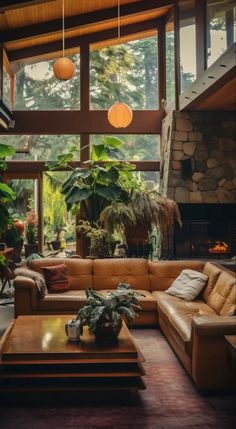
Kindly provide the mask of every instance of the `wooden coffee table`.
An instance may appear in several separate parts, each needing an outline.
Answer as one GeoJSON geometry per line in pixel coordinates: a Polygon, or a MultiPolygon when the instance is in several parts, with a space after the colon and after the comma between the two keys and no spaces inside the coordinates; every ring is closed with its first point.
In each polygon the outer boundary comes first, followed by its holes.
{"type": "Polygon", "coordinates": [[[80,342],[72,342],[67,339],[64,328],[66,321],[74,317],[69,315],[35,315],[33,316],[19,316],[9,327],[2,338],[0,349],[0,391],[7,393],[13,392],[66,391],[95,390],[99,389],[106,390],[131,390],[144,389],[145,385],[141,377],[145,374],[142,364],[144,360],[124,322],[122,327],[117,344],[110,346],[97,345],[93,337],[86,328],[80,342]]]}

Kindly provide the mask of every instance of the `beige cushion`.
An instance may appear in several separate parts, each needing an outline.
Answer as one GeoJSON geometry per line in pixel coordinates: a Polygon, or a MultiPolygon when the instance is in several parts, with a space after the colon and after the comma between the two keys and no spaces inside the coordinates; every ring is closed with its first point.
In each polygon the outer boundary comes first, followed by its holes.
{"type": "Polygon", "coordinates": [[[204,274],[197,271],[192,270],[188,269],[184,269],[181,273],[176,279],[170,287],[165,292],[165,293],[181,298],[185,300],[190,301],[194,300],[199,294],[206,284],[208,277],[204,274]]]}

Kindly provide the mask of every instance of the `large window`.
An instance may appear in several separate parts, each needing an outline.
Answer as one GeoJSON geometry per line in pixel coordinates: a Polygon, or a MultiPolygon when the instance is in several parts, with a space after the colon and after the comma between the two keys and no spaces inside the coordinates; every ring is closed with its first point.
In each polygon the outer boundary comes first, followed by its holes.
{"type": "Polygon", "coordinates": [[[166,24],[166,95],[167,105],[169,105],[173,102],[175,101],[175,48],[174,25],[174,17],[172,16],[166,24]]]}
{"type": "Polygon", "coordinates": [[[195,0],[187,0],[189,1],[184,1],[179,4],[179,14],[180,36],[180,65],[181,87],[181,93],[196,79],[196,36],[195,13],[195,0]]]}
{"type": "MultiPolygon", "coordinates": [[[[9,136],[5,135],[0,136],[0,142],[3,144],[10,144],[16,148],[16,153],[12,159],[14,160],[31,161],[31,160],[38,161],[55,161],[60,154],[68,152],[71,148],[75,146],[79,151],[80,140],[80,136],[57,135],[53,135],[41,136],[43,135],[27,136],[23,135],[21,136],[13,135],[9,136]]],[[[78,155],[78,161],[79,159],[79,153],[78,155]]]]}
{"type": "Polygon", "coordinates": [[[54,61],[49,61],[41,62],[30,65],[23,65],[16,74],[14,108],[20,110],[57,110],[80,109],[80,59],[79,55],[73,55],[71,58],[75,64],[76,69],[75,76],[71,79],[67,81],[61,81],[55,78],[53,71],[53,65],[54,61]]]}
{"type": "Polygon", "coordinates": [[[158,109],[157,56],[157,36],[156,31],[154,36],[144,38],[137,40],[133,40],[126,43],[100,48],[91,45],[90,62],[90,85],[91,109],[109,109],[111,105],[120,98],[124,102],[129,104],[132,109],[158,109]]]}
{"type": "MultiPolygon", "coordinates": [[[[121,149],[120,158],[129,161],[158,161],[160,158],[160,140],[159,135],[130,135],[116,135],[124,144],[121,149]]],[[[91,135],[90,140],[91,145],[92,143],[102,141],[102,135],[91,135]]]]}
{"type": "Polygon", "coordinates": [[[235,2],[231,0],[207,0],[207,45],[208,63],[208,67],[212,64],[223,54],[225,50],[231,46],[236,39],[236,18],[236,9],[235,2]]]}

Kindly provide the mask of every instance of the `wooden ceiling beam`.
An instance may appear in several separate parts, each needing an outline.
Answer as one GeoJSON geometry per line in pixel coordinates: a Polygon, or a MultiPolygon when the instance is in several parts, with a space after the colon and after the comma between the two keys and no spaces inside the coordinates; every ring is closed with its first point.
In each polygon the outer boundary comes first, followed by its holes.
{"type": "Polygon", "coordinates": [[[43,3],[47,3],[55,0],[46,0],[48,1],[42,0],[23,0],[19,1],[15,0],[1,0],[0,9],[0,13],[1,13],[8,10],[17,9],[30,6],[38,5],[43,3]]]}
{"type": "MultiPolygon", "coordinates": [[[[157,134],[161,134],[162,121],[165,115],[164,110],[134,110],[132,123],[126,128],[117,129],[111,126],[107,119],[107,110],[91,110],[87,111],[75,110],[43,111],[35,110],[30,111],[14,111],[15,127],[11,130],[11,134],[18,135],[77,135],[82,133],[97,134],[157,134]]],[[[0,135],[5,133],[0,128],[0,135]]]]}
{"type": "MultiPolygon", "coordinates": [[[[62,23],[61,19],[57,19],[51,21],[40,23],[34,25],[12,29],[0,32],[0,40],[4,43],[8,43],[31,38],[36,37],[40,37],[54,33],[62,32],[62,23]]],[[[117,19],[117,7],[113,8],[109,8],[65,18],[65,31],[69,31],[75,29],[83,28],[89,25],[108,21],[113,19],[117,19]]],[[[161,0],[157,2],[156,0],[147,0],[139,2],[121,5],[120,12],[121,17],[126,17],[132,15],[137,15],[167,6],[171,6],[173,4],[173,0],[161,0]]]]}
{"type": "MultiPolygon", "coordinates": [[[[46,54],[61,51],[62,47],[61,41],[57,41],[49,43],[32,47],[14,50],[8,52],[8,57],[10,62],[13,62],[30,58],[39,57],[46,54]]],[[[70,49],[78,47],[83,43],[90,44],[105,40],[117,38],[117,29],[109,29],[72,38],[66,40],[65,48],[70,49]]],[[[155,19],[147,21],[141,22],[121,27],[121,37],[133,34],[139,33],[150,30],[157,29],[160,21],[159,19],[155,19]]]]}

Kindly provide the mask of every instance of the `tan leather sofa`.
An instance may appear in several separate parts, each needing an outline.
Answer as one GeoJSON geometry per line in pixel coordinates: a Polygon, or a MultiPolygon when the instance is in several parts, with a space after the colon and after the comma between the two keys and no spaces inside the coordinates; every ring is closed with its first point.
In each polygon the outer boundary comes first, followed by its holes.
{"type": "Polygon", "coordinates": [[[144,259],[99,259],[95,260],[83,259],[43,259],[31,261],[30,269],[40,272],[42,266],[55,265],[62,262],[66,264],[68,269],[70,289],[65,293],[50,294],[40,297],[34,281],[28,278],[17,276],[14,282],[15,290],[15,315],[26,314],[75,314],[86,302],[85,289],[91,285],[102,294],[116,287],[119,282],[129,283],[131,287],[141,292],[144,296],[139,299],[143,310],[139,318],[135,319],[135,326],[159,325],[162,331],[182,363],[198,387],[203,390],[222,389],[235,387],[236,374],[235,365],[231,357],[225,336],[236,334],[236,322],[235,313],[236,295],[235,274],[219,265],[210,262],[194,261],[165,261],[149,262],[144,259]],[[197,270],[207,275],[209,279],[207,285],[201,294],[193,301],[188,301],[168,295],[164,292],[172,283],[182,270],[187,268],[197,270]]]}

